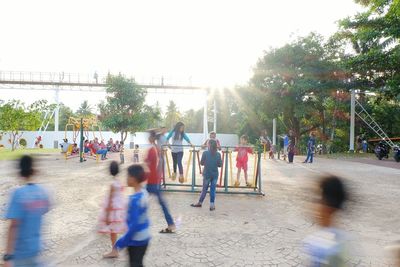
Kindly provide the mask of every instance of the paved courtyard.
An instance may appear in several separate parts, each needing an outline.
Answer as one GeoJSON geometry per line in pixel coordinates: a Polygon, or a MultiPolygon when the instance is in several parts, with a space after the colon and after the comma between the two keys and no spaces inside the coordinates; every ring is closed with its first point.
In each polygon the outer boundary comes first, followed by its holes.
{"type": "MultiPolygon", "coordinates": [[[[313,184],[318,176],[324,173],[332,173],[346,178],[353,197],[340,219],[340,224],[351,236],[352,257],[349,261],[349,266],[391,266],[388,255],[383,248],[393,241],[400,239],[400,213],[398,209],[400,201],[400,171],[395,164],[383,167],[366,163],[331,159],[316,159],[315,164],[302,164],[303,157],[298,157],[292,166],[280,160],[263,160],[262,171],[265,196],[223,195],[218,193],[215,212],[208,211],[208,197],[202,209],[194,209],[188,205],[198,200],[198,194],[186,193],[165,193],[169,206],[179,226],[177,234],[165,235],[157,234],[166,225],[155,197],[151,199],[152,240],[145,261],[146,266],[304,266],[306,257],[302,251],[302,239],[317,229],[309,210],[313,184]]],[[[38,157],[39,169],[38,178],[52,193],[54,205],[51,211],[46,217],[47,222],[44,228],[44,239],[46,248],[43,256],[50,266],[126,266],[126,257],[124,252],[118,260],[104,260],[101,255],[109,250],[109,238],[96,234],[96,226],[101,204],[111,179],[107,174],[108,163],[104,162],[96,164],[93,160],[81,164],[75,160],[65,161],[58,155],[38,157]]],[[[7,204],[9,191],[16,186],[17,176],[14,162],[0,161],[0,206],[2,214],[7,204]]],[[[0,253],[3,252],[6,233],[6,221],[0,221],[0,253]]],[[[125,180],[125,170],[122,170],[121,179],[125,180]]]]}

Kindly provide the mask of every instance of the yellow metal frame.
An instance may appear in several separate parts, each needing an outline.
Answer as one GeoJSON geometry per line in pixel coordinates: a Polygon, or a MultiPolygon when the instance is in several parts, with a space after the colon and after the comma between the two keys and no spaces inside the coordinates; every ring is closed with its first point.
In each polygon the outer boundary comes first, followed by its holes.
{"type": "MultiPolygon", "coordinates": [[[[103,139],[102,135],[101,128],[96,117],[89,117],[87,118],[83,118],[83,123],[82,121],[83,126],[83,130],[87,133],[92,130],[93,138],[93,139],[96,138],[95,131],[96,129],[99,133],[101,141],[103,139]]],[[[67,139],[67,134],[69,125],[71,127],[72,125],[73,136],[73,140],[75,144],[78,136],[79,130],[80,132],[81,123],[80,118],[70,117],[65,127],[65,139],[67,139]]],[[[89,137],[89,134],[87,134],[86,137],[89,137]]]]}

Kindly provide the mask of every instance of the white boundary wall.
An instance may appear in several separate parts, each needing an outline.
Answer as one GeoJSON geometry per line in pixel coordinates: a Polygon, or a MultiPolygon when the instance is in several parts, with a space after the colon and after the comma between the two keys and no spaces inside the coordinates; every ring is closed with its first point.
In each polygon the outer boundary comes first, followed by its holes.
{"type": "MultiPolygon", "coordinates": [[[[41,134],[42,138],[41,145],[42,143],[44,148],[57,148],[62,143],[65,136],[65,132],[58,132],[48,131],[41,134]]],[[[125,144],[125,148],[130,148],[133,143],[137,144],[140,146],[145,146],[148,142],[148,134],[145,132],[139,132],[135,134],[128,134],[125,144]]],[[[236,146],[239,139],[237,135],[233,134],[217,134],[217,138],[218,138],[222,146],[236,146]]],[[[32,149],[37,136],[37,132],[24,131],[22,137],[20,137],[27,141],[27,147],[32,149]]],[[[204,133],[187,133],[192,143],[196,145],[201,145],[204,141],[204,133]]],[[[120,133],[106,132],[102,132],[102,136],[105,141],[109,140],[111,137],[115,141],[120,139],[120,133]]],[[[9,139],[9,133],[4,133],[1,141],[0,139],[0,144],[4,145],[7,148],[12,148],[8,141],[9,139]]],[[[72,131],[67,132],[67,133],[67,138],[71,144],[72,143],[73,135],[72,131]]],[[[93,135],[90,131],[89,135],[89,139],[93,139],[93,135]]],[[[100,139],[100,135],[97,131],[94,135],[100,139]]],[[[79,135],[77,141],[79,146],[79,135]]]]}

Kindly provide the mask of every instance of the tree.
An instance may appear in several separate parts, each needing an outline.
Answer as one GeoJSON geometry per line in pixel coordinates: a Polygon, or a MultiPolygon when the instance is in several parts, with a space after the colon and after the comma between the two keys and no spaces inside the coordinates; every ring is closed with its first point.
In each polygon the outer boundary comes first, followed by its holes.
{"type": "Polygon", "coordinates": [[[244,102],[256,108],[246,112],[250,120],[265,122],[275,117],[282,117],[285,125],[294,131],[298,137],[311,130],[321,130],[322,136],[326,137],[326,129],[327,123],[325,109],[323,103],[324,99],[343,86],[344,76],[342,70],[336,62],[341,55],[336,46],[325,42],[321,36],[312,33],[306,37],[302,37],[282,47],[268,51],[258,62],[249,87],[240,91],[244,102]]]}
{"type": "Polygon", "coordinates": [[[360,0],[355,1],[362,4],[367,8],[366,11],[340,21],[340,29],[333,39],[345,46],[351,43],[353,50],[343,60],[345,66],[352,75],[353,81],[353,86],[358,89],[363,89],[376,92],[381,93],[390,99],[395,99],[399,100],[400,92],[400,69],[399,65],[400,51],[400,1],[396,0],[360,0]]]}
{"type": "Polygon", "coordinates": [[[187,111],[186,111],[182,117],[182,120],[185,124],[185,131],[193,133],[200,133],[202,132],[203,122],[203,110],[205,109],[193,110],[195,109],[191,109],[187,111]]]}
{"type": "Polygon", "coordinates": [[[180,120],[181,120],[182,116],[177,107],[174,101],[171,100],[168,105],[164,120],[165,122],[165,126],[170,129],[172,129],[176,123],[180,120]]]}
{"type": "Polygon", "coordinates": [[[40,126],[41,120],[41,115],[36,106],[37,103],[32,104],[31,106],[27,107],[22,103],[18,101],[13,100],[6,103],[0,106],[0,128],[4,131],[9,132],[12,151],[14,151],[18,143],[18,140],[23,134],[22,130],[26,130],[31,131],[36,130],[40,126]]]}
{"type": "MultiPolygon", "coordinates": [[[[75,114],[71,108],[62,103],[60,103],[59,106],[59,128],[61,129],[65,129],[66,124],[67,124],[70,117],[75,117],[78,115],[76,114],[75,114]]],[[[49,124],[47,130],[48,131],[54,131],[55,128],[54,123],[54,116],[50,119],[49,124]]],[[[50,112],[53,112],[55,105],[56,104],[50,104],[48,110],[49,108],[50,112]]],[[[44,117],[44,113],[43,112],[42,118],[44,117]]]]}
{"type": "Polygon", "coordinates": [[[156,120],[159,115],[156,110],[144,104],[146,95],[146,90],[138,86],[133,79],[126,78],[120,74],[121,75],[114,76],[109,74],[106,81],[107,86],[106,91],[107,94],[106,101],[99,104],[100,114],[99,118],[103,125],[115,132],[120,132],[121,136],[121,140],[125,141],[127,137],[128,132],[134,133],[144,129],[156,120]]]}
{"type": "Polygon", "coordinates": [[[94,116],[93,111],[92,113],[93,108],[89,105],[87,100],[84,100],[81,104],[76,113],[78,116],[86,118],[94,116]]]}

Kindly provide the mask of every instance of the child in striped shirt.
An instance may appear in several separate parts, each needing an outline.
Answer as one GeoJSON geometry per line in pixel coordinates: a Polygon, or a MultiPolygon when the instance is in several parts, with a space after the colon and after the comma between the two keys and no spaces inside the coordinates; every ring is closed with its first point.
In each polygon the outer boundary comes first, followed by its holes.
{"type": "Polygon", "coordinates": [[[129,205],[127,217],[127,221],[128,229],[127,233],[118,240],[115,245],[116,248],[121,249],[127,247],[128,250],[130,266],[143,266],[143,258],[145,254],[151,237],[150,236],[148,212],[148,194],[146,190],[142,188],[142,184],[146,179],[145,171],[141,165],[133,165],[128,168],[128,172],[127,185],[134,188],[135,193],[129,197],[129,205]]]}

